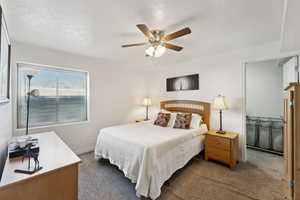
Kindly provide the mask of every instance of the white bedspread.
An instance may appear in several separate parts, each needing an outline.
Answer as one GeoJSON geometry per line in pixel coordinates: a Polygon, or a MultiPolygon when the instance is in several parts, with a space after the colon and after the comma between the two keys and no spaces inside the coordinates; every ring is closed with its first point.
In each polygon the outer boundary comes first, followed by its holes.
{"type": "Polygon", "coordinates": [[[201,134],[206,132],[207,130],[206,126],[202,126],[201,129],[191,129],[187,130],[156,126],[150,121],[144,122],[110,127],[100,130],[95,149],[95,158],[97,159],[104,158],[109,159],[111,163],[119,167],[130,180],[134,183],[136,183],[136,191],[138,196],[150,197],[151,199],[155,199],[160,195],[161,187],[166,180],[168,180],[175,171],[183,167],[190,159],[201,151],[201,146],[199,141],[203,139],[201,134]],[[197,147],[193,144],[196,140],[198,144],[197,147]]]}

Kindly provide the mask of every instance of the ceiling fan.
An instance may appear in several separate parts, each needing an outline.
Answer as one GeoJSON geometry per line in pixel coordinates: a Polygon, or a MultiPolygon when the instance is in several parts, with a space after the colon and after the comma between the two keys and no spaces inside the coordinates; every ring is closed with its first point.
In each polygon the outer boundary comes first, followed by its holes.
{"type": "Polygon", "coordinates": [[[150,44],[150,47],[145,51],[147,56],[155,57],[159,57],[163,55],[166,50],[166,48],[169,49],[180,52],[183,48],[183,47],[175,45],[168,43],[167,42],[191,33],[191,29],[187,27],[176,32],[167,35],[166,36],[164,31],[162,30],[149,30],[149,28],[144,24],[138,24],[137,27],[147,38],[149,42],[130,44],[122,45],[122,47],[126,47],[143,46],[149,44],[150,44]]]}

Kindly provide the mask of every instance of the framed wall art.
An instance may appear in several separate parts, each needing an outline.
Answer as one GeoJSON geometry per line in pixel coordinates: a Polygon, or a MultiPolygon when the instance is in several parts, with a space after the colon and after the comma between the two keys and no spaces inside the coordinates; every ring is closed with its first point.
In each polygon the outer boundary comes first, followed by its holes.
{"type": "Polygon", "coordinates": [[[193,74],[191,75],[181,76],[179,77],[167,78],[166,83],[167,92],[176,91],[194,90],[198,90],[199,88],[199,74],[193,74]]]}

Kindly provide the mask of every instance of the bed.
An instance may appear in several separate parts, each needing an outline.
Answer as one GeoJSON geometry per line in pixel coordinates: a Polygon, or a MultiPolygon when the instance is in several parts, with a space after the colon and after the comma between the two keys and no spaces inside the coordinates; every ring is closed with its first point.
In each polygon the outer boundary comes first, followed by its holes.
{"type": "Polygon", "coordinates": [[[175,129],[171,127],[162,127],[153,125],[153,121],[149,121],[122,125],[105,128],[100,130],[95,149],[95,158],[98,159],[104,158],[109,160],[111,164],[117,165],[119,169],[123,171],[124,175],[131,180],[131,182],[136,183],[136,192],[137,196],[150,197],[152,200],[158,198],[161,192],[161,187],[165,181],[169,179],[175,171],[185,166],[189,160],[199,153],[204,149],[204,138],[203,134],[206,133],[209,127],[210,109],[210,104],[205,102],[182,100],[174,100],[172,101],[164,101],[160,103],[161,109],[172,112],[181,112],[198,114],[202,116],[203,123],[199,128],[189,129],[175,129]]]}

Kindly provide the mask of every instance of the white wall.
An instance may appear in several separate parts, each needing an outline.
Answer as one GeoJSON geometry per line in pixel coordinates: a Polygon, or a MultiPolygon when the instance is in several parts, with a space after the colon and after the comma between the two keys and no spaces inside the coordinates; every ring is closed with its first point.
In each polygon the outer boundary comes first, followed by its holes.
{"type": "MultiPolygon", "coordinates": [[[[99,130],[104,127],[108,126],[132,121],[144,117],[144,109],[139,105],[146,93],[145,89],[144,72],[142,71],[125,68],[118,63],[114,63],[110,61],[79,56],[40,47],[14,42],[12,54],[13,96],[15,100],[14,105],[16,105],[16,86],[17,82],[16,73],[16,62],[20,61],[61,67],[81,69],[89,72],[90,78],[90,121],[87,123],[83,123],[71,125],[67,125],[45,128],[33,129],[29,131],[32,133],[36,133],[54,130],[76,153],[81,153],[93,150],[99,130]]],[[[16,130],[16,106],[14,106],[14,123],[13,128],[16,136],[25,131],[20,131],[16,130]]]]}
{"type": "MultiPolygon", "coordinates": [[[[173,69],[164,71],[156,72],[152,80],[152,90],[149,95],[154,99],[156,106],[151,108],[151,114],[153,115],[157,112],[159,101],[166,100],[176,99],[195,100],[207,102],[211,103],[215,97],[219,94],[225,95],[229,104],[230,109],[223,112],[223,129],[229,131],[233,131],[241,133],[242,127],[242,85],[242,71],[241,62],[237,62],[223,63],[219,65],[202,65],[200,60],[194,60],[192,61],[183,63],[176,66],[172,66],[173,69]],[[199,72],[199,90],[171,92],[166,92],[166,78],[185,75],[194,74],[199,72]]],[[[216,110],[212,110],[210,127],[214,129],[219,128],[219,115],[216,110]]]]}
{"type": "MultiPolygon", "coordinates": [[[[245,135],[244,126],[245,121],[244,114],[244,103],[245,99],[244,90],[244,67],[243,63],[247,61],[262,60],[283,56],[279,51],[279,43],[271,43],[256,47],[251,47],[233,52],[229,52],[228,54],[197,58],[190,60],[179,62],[175,65],[163,66],[156,67],[157,71],[153,72],[152,76],[149,76],[148,85],[150,89],[149,96],[152,97],[156,106],[151,108],[152,116],[158,109],[159,101],[171,99],[183,99],[204,101],[208,102],[212,102],[215,96],[219,94],[225,95],[229,104],[229,110],[224,111],[223,118],[223,126],[224,130],[236,132],[240,134],[240,141],[241,159],[246,160],[245,154],[244,135],[245,135]],[[176,76],[189,75],[187,74],[199,73],[200,90],[194,91],[166,92],[166,78],[176,76]]],[[[219,113],[212,109],[211,122],[211,128],[219,128],[219,113]]]]}
{"type": "Polygon", "coordinates": [[[10,138],[11,138],[12,134],[11,128],[12,124],[11,107],[11,101],[10,103],[0,104],[0,179],[1,177],[2,171],[2,167],[5,161],[6,157],[7,147],[7,143],[10,138]]]}
{"type": "MultiPolygon", "coordinates": [[[[230,109],[224,112],[224,129],[237,132],[241,134],[240,140],[241,150],[243,149],[243,109],[242,111],[244,97],[243,90],[243,71],[242,62],[251,59],[265,59],[280,56],[278,43],[269,44],[258,47],[254,47],[229,53],[225,55],[219,55],[211,57],[206,57],[196,58],[192,60],[183,60],[175,65],[169,66],[163,66],[159,65],[159,59],[156,60],[155,65],[152,72],[148,71],[146,72],[128,68],[129,61],[126,68],[122,64],[100,59],[94,59],[52,50],[40,47],[15,42],[13,45],[12,60],[13,90],[14,88],[13,96],[16,100],[16,61],[23,61],[41,64],[73,68],[89,71],[90,75],[90,84],[91,88],[90,93],[90,122],[86,123],[31,130],[31,133],[35,133],[53,130],[57,132],[62,138],[75,152],[80,153],[93,150],[98,132],[100,128],[116,124],[127,122],[144,117],[144,108],[140,107],[139,104],[144,96],[148,96],[152,97],[155,104],[151,109],[152,115],[157,109],[159,101],[169,99],[191,99],[211,102],[216,95],[221,94],[226,96],[230,105],[230,109]],[[173,92],[169,93],[165,92],[165,78],[192,73],[199,73],[200,77],[200,91],[173,92]]],[[[211,128],[218,128],[218,113],[212,110],[211,128]]],[[[22,133],[16,130],[16,108],[14,105],[13,112],[13,129],[16,136],[22,133]]]]}
{"type": "Polygon", "coordinates": [[[284,88],[288,87],[290,82],[299,82],[299,65],[298,56],[293,56],[295,57],[290,58],[287,62],[283,64],[282,69],[283,67],[283,88],[284,88]]]}
{"type": "Polygon", "coordinates": [[[278,66],[278,60],[270,60],[261,62],[247,63],[246,66],[246,111],[247,115],[251,116],[270,117],[274,117],[278,118],[283,115],[283,71],[281,66],[278,66]]]}
{"type": "Polygon", "coordinates": [[[285,6],[283,15],[283,19],[281,29],[281,51],[287,52],[288,51],[292,51],[299,50],[300,48],[300,36],[299,38],[300,32],[300,28],[299,24],[300,12],[299,13],[300,1],[298,0],[284,0],[285,6]]]}
{"type": "MultiPolygon", "coordinates": [[[[1,176],[1,169],[2,163],[4,163],[6,156],[7,155],[3,154],[7,152],[7,143],[10,138],[11,138],[12,132],[11,128],[12,126],[12,115],[11,117],[12,110],[12,106],[11,102],[8,103],[0,104],[0,178],[1,176]]],[[[4,14],[6,13],[6,4],[1,0],[0,1],[0,3],[2,7],[4,14]]]]}

